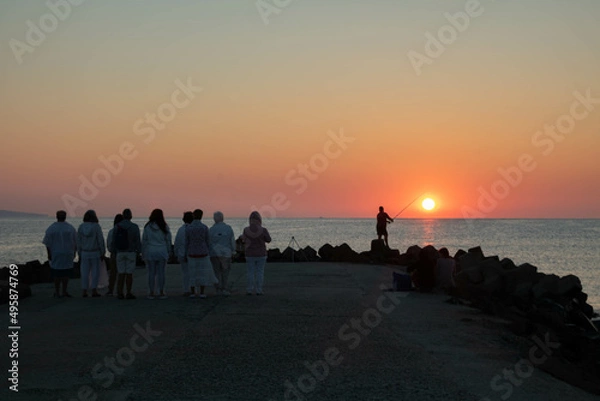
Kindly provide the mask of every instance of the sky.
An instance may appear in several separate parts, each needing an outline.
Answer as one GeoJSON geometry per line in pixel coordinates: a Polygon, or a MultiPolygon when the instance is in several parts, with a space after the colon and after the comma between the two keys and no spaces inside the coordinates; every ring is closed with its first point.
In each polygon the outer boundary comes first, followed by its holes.
{"type": "Polygon", "coordinates": [[[269,217],[373,217],[381,204],[392,216],[414,201],[400,216],[407,218],[600,218],[600,24],[600,2],[593,0],[439,0],[373,0],[173,0],[169,1],[1,0],[0,5],[0,184],[0,209],[52,214],[62,208],[75,217],[90,209],[109,217],[129,206],[138,217],[160,207],[170,217],[199,207],[209,214],[218,209],[232,217],[245,217],[254,209],[269,217]],[[436,207],[428,212],[418,205],[426,196],[436,200],[436,207]]]}

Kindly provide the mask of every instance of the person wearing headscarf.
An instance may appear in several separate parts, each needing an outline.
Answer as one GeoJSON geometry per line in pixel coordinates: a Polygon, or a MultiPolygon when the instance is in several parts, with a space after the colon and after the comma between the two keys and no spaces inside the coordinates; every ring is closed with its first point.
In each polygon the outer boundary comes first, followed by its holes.
{"type": "Polygon", "coordinates": [[[271,242],[271,237],[267,229],[262,226],[262,217],[258,211],[253,211],[249,217],[249,225],[243,229],[242,239],[244,243],[247,271],[247,295],[252,295],[254,292],[257,295],[263,295],[264,271],[267,258],[267,254],[266,243],[271,242]]]}

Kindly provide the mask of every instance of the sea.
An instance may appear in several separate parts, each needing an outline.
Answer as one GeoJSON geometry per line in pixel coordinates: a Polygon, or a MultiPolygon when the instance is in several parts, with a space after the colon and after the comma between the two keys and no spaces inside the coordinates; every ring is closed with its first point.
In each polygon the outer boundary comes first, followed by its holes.
{"type": "MultiPolygon", "coordinates": [[[[588,302],[596,309],[600,308],[600,219],[397,219],[388,226],[390,247],[405,252],[408,247],[414,245],[424,246],[430,244],[438,248],[447,247],[452,255],[460,249],[466,250],[479,245],[486,256],[495,255],[512,259],[516,264],[529,263],[537,266],[540,272],[562,276],[573,274],[580,278],[585,292],[589,295],[588,302]]],[[[317,250],[324,244],[339,245],[345,243],[358,252],[370,250],[371,239],[376,238],[375,219],[347,218],[277,218],[263,221],[263,225],[270,231],[273,240],[268,248],[278,248],[282,251],[289,246],[295,249],[309,246],[317,250]]],[[[55,220],[49,217],[0,218],[0,267],[13,263],[22,263],[33,260],[46,261],[46,251],[41,241],[48,226],[55,220]]],[[[248,219],[232,218],[225,221],[233,227],[236,236],[240,235],[248,219]]],[[[168,218],[167,222],[174,237],[182,223],[181,218],[168,218]]],[[[101,218],[100,223],[105,235],[112,226],[112,218],[101,218]]],[[[147,222],[143,219],[133,219],[142,227],[147,222]]],[[[212,226],[212,219],[204,218],[205,225],[212,226]]],[[[70,221],[76,228],[82,222],[70,221]]]]}

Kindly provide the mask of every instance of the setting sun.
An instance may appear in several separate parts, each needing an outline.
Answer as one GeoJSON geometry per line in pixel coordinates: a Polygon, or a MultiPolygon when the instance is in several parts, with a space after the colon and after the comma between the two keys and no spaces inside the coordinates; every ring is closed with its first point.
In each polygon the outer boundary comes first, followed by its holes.
{"type": "Polygon", "coordinates": [[[422,201],[422,206],[424,209],[429,211],[434,209],[435,207],[435,202],[434,200],[430,198],[427,198],[422,201]]]}

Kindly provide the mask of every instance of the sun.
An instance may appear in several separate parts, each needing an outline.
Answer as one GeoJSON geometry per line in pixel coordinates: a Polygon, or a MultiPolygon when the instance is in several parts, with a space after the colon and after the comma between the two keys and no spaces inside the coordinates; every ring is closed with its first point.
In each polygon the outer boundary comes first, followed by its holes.
{"type": "Polygon", "coordinates": [[[423,200],[421,206],[422,204],[423,209],[430,211],[434,209],[435,207],[435,202],[434,200],[430,198],[427,198],[423,200]]]}

